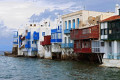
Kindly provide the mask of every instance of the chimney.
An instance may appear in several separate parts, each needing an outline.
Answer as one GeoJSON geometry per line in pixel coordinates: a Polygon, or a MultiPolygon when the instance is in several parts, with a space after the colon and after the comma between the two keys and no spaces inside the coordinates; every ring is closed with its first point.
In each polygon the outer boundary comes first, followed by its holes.
{"type": "Polygon", "coordinates": [[[119,15],[119,4],[116,4],[115,11],[115,15],[119,15]]]}

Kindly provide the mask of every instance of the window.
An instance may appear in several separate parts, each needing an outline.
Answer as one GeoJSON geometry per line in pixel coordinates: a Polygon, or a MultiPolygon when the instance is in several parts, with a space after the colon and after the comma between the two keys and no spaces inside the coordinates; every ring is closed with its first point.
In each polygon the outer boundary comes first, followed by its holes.
{"type": "Polygon", "coordinates": [[[101,46],[104,46],[104,42],[101,42],[101,46]]]}
{"type": "Polygon", "coordinates": [[[71,20],[69,20],[69,29],[71,29],[71,20]]]}
{"type": "Polygon", "coordinates": [[[115,27],[115,23],[112,23],[112,27],[115,27]]]}
{"type": "Polygon", "coordinates": [[[101,35],[104,35],[104,29],[101,29],[101,35]]]}
{"type": "Polygon", "coordinates": [[[36,24],[33,25],[36,26],[36,24]]]}
{"type": "Polygon", "coordinates": [[[111,47],[111,42],[109,42],[109,46],[111,47]]]}
{"type": "Polygon", "coordinates": [[[82,32],[82,34],[87,34],[91,33],[91,29],[83,29],[82,32]]]}
{"type": "Polygon", "coordinates": [[[107,35],[107,29],[103,30],[105,31],[105,35],[107,35]]]}
{"type": "Polygon", "coordinates": [[[70,37],[68,37],[68,43],[70,43],[70,37]]]}
{"type": "Polygon", "coordinates": [[[55,32],[54,37],[54,39],[57,39],[57,34],[55,32]]]}
{"type": "Polygon", "coordinates": [[[51,39],[54,39],[55,34],[51,34],[51,39]]]}
{"type": "Polygon", "coordinates": [[[36,43],[34,44],[38,43],[36,41],[32,41],[32,44],[36,43]]]}
{"type": "Polygon", "coordinates": [[[112,30],[109,30],[109,34],[112,34],[112,30]]]}
{"type": "Polygon", "coordinates": [[[75,29],[75,19],[73,19],[73,29],[75,29]]]}
{"type": "Polygon", "coordinates": [[[79,18],[77,18],[77,27],[79,27],[79,18]]]}
{"type": "Polygon", "coordinates": [[[67,21],[65,21],[65,29],[67,29],[67,21]]]}
{"type": "Polygon", "coordinates": [[[45,32],[42,32],[42,36],[45,36],[45,32]]]}
{"type": "Polygon", "coordinates": [[[63,38],[65,39],[65,43],[67,43],[67,37],[63,38]]]}
{"type": "Polygon", "coordinates": [[[61,39],[62,38],[61,33],[58,33],[58,39],[61,39]]]}

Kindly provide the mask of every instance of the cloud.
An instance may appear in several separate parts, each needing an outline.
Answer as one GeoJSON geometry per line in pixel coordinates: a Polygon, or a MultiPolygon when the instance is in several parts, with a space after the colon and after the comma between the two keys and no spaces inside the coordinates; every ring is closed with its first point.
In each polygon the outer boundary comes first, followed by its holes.
{"type": "Polygon", "coordinates": [[[58,13],[62,15],[65,14],[77,11],[84,9],[84,5],[86,10],[99,11],[105,12],[110,11],[114,12],[115,4],[118,3],[120,4],[120,1],[118,0],[86,0],[0,0],[0,42],[0,50],[3,46],[3,45],[7,47],[7,43],[8,44],[12,45],[12,32],[25,24],[30,23],[28,22],[33,22],[33,19],[36,22],[40,22],[46,19],[52,21],[53,23],[56,17],[57,19],[57,15],[58,13]],[[6,40],[6,44],[5,42],[6,40]],[[107,3],[109,4],[106,4],[107,3]]]}

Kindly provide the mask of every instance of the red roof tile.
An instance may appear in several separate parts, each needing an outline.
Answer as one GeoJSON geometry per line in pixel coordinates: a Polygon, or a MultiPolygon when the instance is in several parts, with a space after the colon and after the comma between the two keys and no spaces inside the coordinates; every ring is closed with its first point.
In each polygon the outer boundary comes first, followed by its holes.
{"type": "Polygon", "coordinates": [[[114,15],[116,16],[112,16],[101,21],[102,22],[112,21],[115,20],[120,19],[120,16],[118,15],[114,15]]]}

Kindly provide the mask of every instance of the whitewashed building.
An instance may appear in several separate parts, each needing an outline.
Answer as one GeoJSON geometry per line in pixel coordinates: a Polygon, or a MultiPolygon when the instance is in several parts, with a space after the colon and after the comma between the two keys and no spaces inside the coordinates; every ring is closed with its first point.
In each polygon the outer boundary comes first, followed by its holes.
{"type": "Polygon", "coordinates": [[[62,51],[61,47],[62,39],[62,20],[60,15],[59,15],[57,20],[56,18],[56,25],[53,26],[57,26],[53,29],[51,29],[51,49],[52,55],[52,59],[61,59],[61,55],[62,51]]]}

